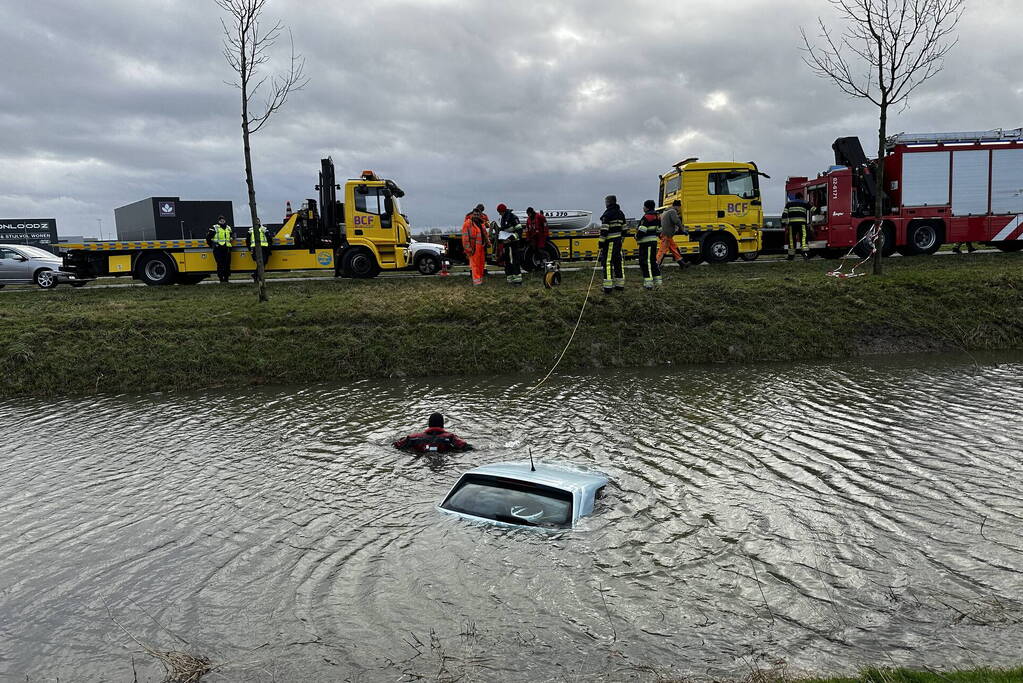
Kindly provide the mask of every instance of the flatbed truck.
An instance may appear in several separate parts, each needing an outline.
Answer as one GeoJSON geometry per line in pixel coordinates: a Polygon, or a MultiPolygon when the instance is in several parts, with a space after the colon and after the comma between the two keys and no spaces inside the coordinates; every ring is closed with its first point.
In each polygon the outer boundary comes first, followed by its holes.
{"type": "MultiPolygon", "coordinates": [[[[343,186],[343,203],[336,198],[342,186],[336,183],[333,161],[329,158],[322,160],[318,186],[319,200],[307,199],[300,210],[291,215],[272,238],[272,249],[265,271],[272,272],[303,270],[332,270],[337,277],[373,278],[383,270],[397,270],[407,267],[410,233],[407,219],[400,211],[399,198],[405,194],[393,181],[379,178],[371,171],[364,171],[359,178],[347,180],[343,186]]],[[[202,239],[177,240],[109,241],[58,244],[64,259],[64,269],[83,281],[108,276],[125,276],[156,286],[176,284],[195,285],[217,271],[212,249],[202,239]]],[[[256,265],[243,239],[236,236],[231,249],[231,273],[255,273],[256,265]]]]}

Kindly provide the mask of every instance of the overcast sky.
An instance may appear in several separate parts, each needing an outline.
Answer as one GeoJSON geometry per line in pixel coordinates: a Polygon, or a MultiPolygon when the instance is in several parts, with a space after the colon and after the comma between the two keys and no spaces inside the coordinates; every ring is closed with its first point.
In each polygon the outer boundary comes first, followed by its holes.
{"type": "MultiPolygon", "coordinates": [[[[801,63],[799,28],[832,11],[825,0],[514,0],[376,0],[370,3],[330,0],[270,0],[266,16],[289,24],[312,80],[252,142],[260,215],[269,222],[282,220],[285,201],[313,197],[320,157],[332,155],[341,177],[372,169],[405,188],[404,208],[417,228],[455,224],[477,202],[546,208],[601,210],[604,194],[617,193],[628,215],[636,215],[644,199],[657,197],[657,176],[681,158],[755,160],[773,179],[765,184],[765,208],[779,210],[785,176],[814,174],[832,163],[830,143],[841,135],[875,136],[877,112],[868,104],[844,97],[801,63]]],[[[115,207],[152,195],[234,200],[239,224],[247,223],[237,93],[223,82],[233,77],[222,56],[219,11],[211,0],[3,0],[0,17],[0,218],[57,218],[61,235],[98,234],[99,218],[110,236],[115,207]]],[[[909,109],[895,114],[890,132],[971,130],[1023,126],[1023,27],[1018,0],[970,0],[957,46],[940,75],[917,92],[909,109]]]]}

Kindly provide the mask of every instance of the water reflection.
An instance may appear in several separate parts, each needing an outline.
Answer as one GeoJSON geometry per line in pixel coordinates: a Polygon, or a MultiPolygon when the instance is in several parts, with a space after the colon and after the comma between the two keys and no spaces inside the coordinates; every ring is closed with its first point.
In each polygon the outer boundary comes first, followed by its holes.
{"type": "MultiPolygon", "coordinates": [[[[676,373],[618,372],[555,377],[534,396],[522,397],[530,378],[454,379],[411,387],[404,382],[361,382],[350,385],[5,404],[4,476],[0,482],[0,675],[96,680],[125,674],[133,644],[110,620],[107,608],[140,639],[167,649],[189,647],[228,666],[217,676],[242,680],[373,680],[458,671],[494,681],[684,673],[730,675],[783,662],[793,669],[844,671],[879,662],[941,667],[1016,663],[1023,646],[1021,579],[1019,407],[1023,400],[1023,363],[1002,357],[975,363],[955,359],[696,369],[676,373]],[[526,456],[530,448],[537,459],[574,461],[612,476],[609,492],[578,530],[550,535],[474,526],[436,512],[433,507],[464,468],[526,456]],[[429,459],[396,452],[389,444],[437,410],[479,450],[429,459]]],[[[139,674],[159,681],[161,669],[147,660],[139,674]]]]}

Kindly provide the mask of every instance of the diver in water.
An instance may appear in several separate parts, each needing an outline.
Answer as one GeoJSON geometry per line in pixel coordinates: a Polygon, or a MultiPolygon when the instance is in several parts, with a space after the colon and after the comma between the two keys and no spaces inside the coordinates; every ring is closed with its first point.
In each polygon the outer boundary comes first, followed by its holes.
{"type": "Polygon", "coordinates": [[[425,431],[411,434],[396,441],[393,445],[398,449],[419,454],[457,452],[473,450],[472,446],[444,428],[444,416],[438,412],[429,416],[428,427],[425,431]]]}

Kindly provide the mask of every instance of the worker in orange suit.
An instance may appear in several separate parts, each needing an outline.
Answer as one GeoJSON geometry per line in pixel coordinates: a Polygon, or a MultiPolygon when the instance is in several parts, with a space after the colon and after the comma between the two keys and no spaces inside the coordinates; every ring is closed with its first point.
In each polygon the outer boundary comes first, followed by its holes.
{"type": "Polygon", "coordinates": [[[661,228],[659,245],[656,256],[656,260],[659,266],[669,252],[682,269],[686,264],[674,239],[675,234],[688,234],[681,220],[679,213],[681,209],[681,200],[674,200],[671,206],[665,209],[661,214],[661,228]]]}
{"type": "Polygon", "coordinates": [[[462,228],[461,236],[463,249],[469,262],[473,286],[483,285],[483,280],[486,261],[487,245],[489,241],[487,221],[481,205],[477,205],[472,212],[466,215],[462,228]]]}

